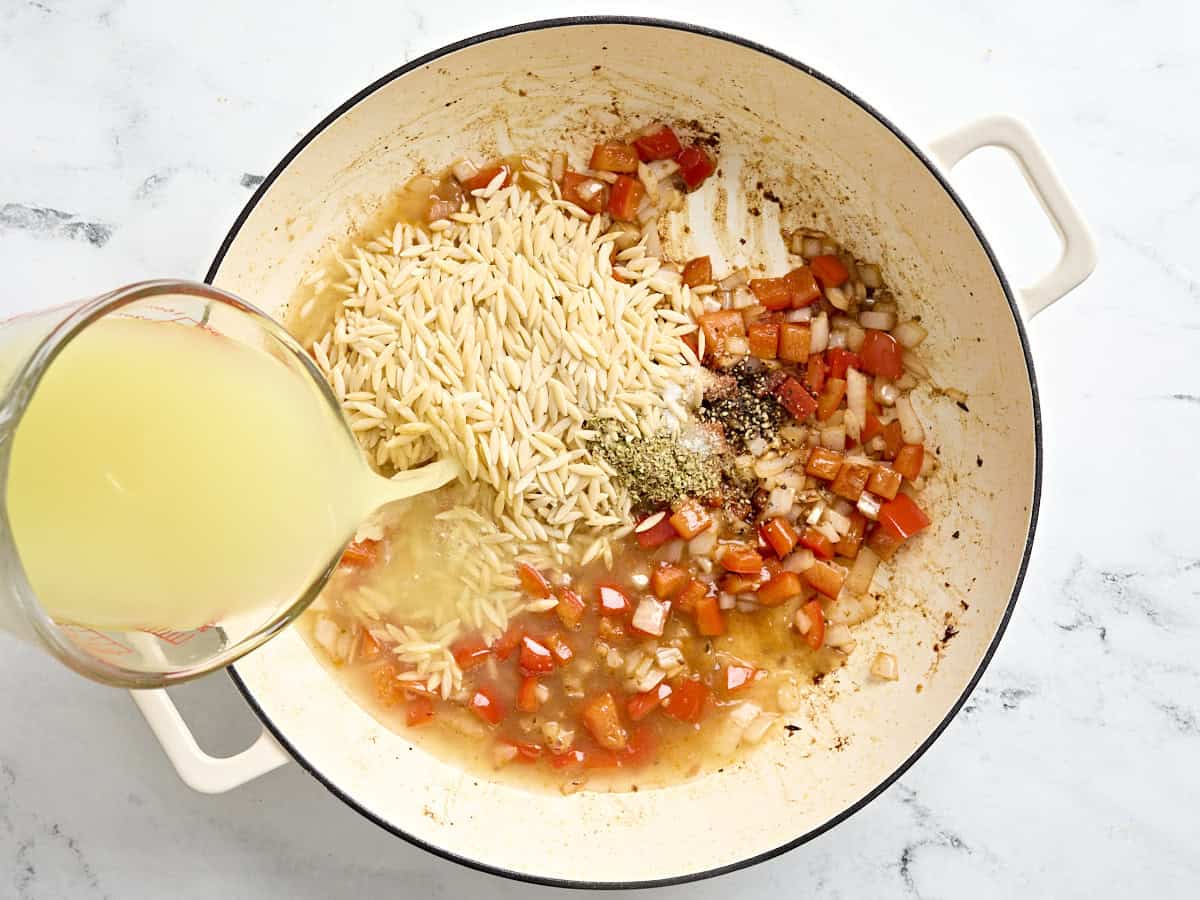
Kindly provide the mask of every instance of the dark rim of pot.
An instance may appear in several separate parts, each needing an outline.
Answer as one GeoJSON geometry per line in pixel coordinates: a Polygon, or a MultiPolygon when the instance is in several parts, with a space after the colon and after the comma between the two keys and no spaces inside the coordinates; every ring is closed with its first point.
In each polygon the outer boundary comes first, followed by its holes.
{"type": "Polygon", "coordinates": [[[257,716],[292,757],[330,792],[372,822],[417,847],[470,868],[524,882],[583,889],[634,889],[687,883],[734,872],[774,858],[821,835],[866,806],[888,788],[918,760],[947,727],[969,697],[988,666],[1011,618],[1027,569],[1036,528],[1041,494],[1043,448],[1039,396],[1027,334],[1011,289],[986,238],[968,209],[936,166],[899,128],[868,103],[834,80],[807,65],[764,45],[710,28],[661,19],[623,16],[581,16],[542,20],[490,31],[450,44],[408,62],[359,91],[323,119],[298,142],[262,182],[225,237],[204,279],[211,285],[231,245],[252,211],[296,156],[337,119],[380,88],[399,77],[457,51],[489,41],[533,31],[571,26],[626,25],[675,30],[700,35],[751,49],[796,68],[834,90],[870,114],[923,163],[942,189],[950,196],[984,250],[1007,299],[1027,367],[1031,392],[1035,446],[1035,470],[1029,529],[1013,589],[997,631],[968,684],[941,722],[902,764],[863,797],[822,824],[785,843],[733,863],[701,871],[659,879],[618,882],[580,880],[544,877],[484,863],[425,842],[371,813],[304,758],[258,703],[233,666],[228,669],[233,681],[257,716]]]}

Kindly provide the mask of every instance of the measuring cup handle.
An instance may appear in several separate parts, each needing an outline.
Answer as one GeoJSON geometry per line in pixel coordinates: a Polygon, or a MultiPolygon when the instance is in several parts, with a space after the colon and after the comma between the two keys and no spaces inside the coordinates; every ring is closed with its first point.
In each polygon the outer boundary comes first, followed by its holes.
{"type": "Polygon", "coordinates": [[[160,689],[130,691],[131,696],[183,782],[196,791],[209,794],[222,793],[243,785],[289,762],[290,757],[265,729],[248,749],[228,757],[215,757],[203,752],[166,690],[160,689]]]}

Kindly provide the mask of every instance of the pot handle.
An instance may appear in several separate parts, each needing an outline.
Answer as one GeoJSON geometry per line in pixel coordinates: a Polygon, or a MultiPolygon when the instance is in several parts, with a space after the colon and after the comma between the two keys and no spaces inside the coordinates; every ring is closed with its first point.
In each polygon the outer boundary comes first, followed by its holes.
{"type": "Polygon", "coordinates": [[[265,729],[248,749],[226,758],[213,757],[202,750],[167,692],[161,689],[129,691],[132,697],[183,782],[195,791],[208,794],[224,793],[253,780],[289,762],[291,758],[265,729]]]}
{"type": "Polygon", "coordinates": [[[1049,158],[1026,124],[1012,116],[994,115],[971,122],[929,143],[928,150],[936,162],[947,173],[966,156],[983,147],[994,146],[1007,150],[1014,158],[1031,189],[1054,227],[1063,245],[1062,253],[1053,269],[1030,287],[1019,289],[1020,304],[1024,318],[1029,319],[1065,295],[1089,276],[1097,264],[1097,249],[1089,227],[1068,193],[1049,158]]]}

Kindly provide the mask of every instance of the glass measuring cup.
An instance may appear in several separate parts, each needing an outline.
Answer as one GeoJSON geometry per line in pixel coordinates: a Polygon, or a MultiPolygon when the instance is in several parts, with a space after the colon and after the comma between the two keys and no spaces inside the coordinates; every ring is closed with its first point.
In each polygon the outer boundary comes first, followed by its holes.
{"type": "MultiPolygon", "coordinates": [[[[351,512],[365,517],[376,505],[438,486],[459,474],[455,463],[442,461],[389,481],[370,472],[341,413],[340,404],[309,357],[277,322],[238,298],[204,284],[156,280],[124,287],[99,297],[0,322],[0,550],[0,628],[32,642],[85,676],[112,685],[136,688],[159,687],[191,678],[226,665],[267,640],[302,612],[316,596],[335,567],[351,534],[344,531],[296,560],[294,587],[251,605],[212,604],[223,610],[193,621],[172,621],[167,602],[136,616],[140,626],[94,627],[54,618],[38,598],[11,531],[16,495],[9,493],[15,438],[41,383],[63,351],[90,327],[108,318],[163,323],[165,331],[154,330],[154,343],[179,337],[178,327],[203,330],[187,333],[208,342],[213,334],[268,357],[273,379],[280,363],[312,396],[314,442],[344,442],[347,450],[334,470],[346,463],[347,489],[364,499],[351,512]]],[[[223,561],[197,554],[196,566],[220,567],[223,561]]],[[[238,502],[251,506],[257,498],[247,495],[238,502]]],[[[203,399],[212,396],[204,377],[203,399]]],[[[62,565],[72,565],[68,549],[62,565]]],[[[177,477],[187,479],[190,473],[184,469],[177,477]]],[[[240,510],[229,508],[230,521],[240,510]]]]}

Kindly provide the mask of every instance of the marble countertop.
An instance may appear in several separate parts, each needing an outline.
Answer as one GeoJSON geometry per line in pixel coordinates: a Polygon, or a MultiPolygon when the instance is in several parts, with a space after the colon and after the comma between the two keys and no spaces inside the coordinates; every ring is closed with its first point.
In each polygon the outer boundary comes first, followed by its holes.
{"type": "MultiPolygon", "coordinates": [[[[652,12],[734,31],[780,48],[840,79],[921,141],[990,111],[1022,115],[1042,139],[1097,233],[1102,261],[1092,280],[1030,325],[1047,428],[1045,488],[1036,550],[1008,635],[966,709],[918,764],[869,808],[799,850],[751,870],[661,894],[700,897],[784,895],[947,897],[1193,895],[1200,878],[1200,656],[1200,552],[1196,528],[1200,481],[1190,455],[1200,439],[1200,273],[1194,245],[1200,230],[1200,125],[1192,111],[1200,75],[1200,15],[1193,4],[1045,3],[892,5],[778,2],[708,5],[665,0],[652,12]]],[[[225,231],[262,176],[302,133],[352,92],[411,57],[480,30],[565,13],[561,4],[527,0],[479,12],[464,0],[348,4],[300,0],[285,5],[128,0],[0,0],[0,310],[40,307],[150,276],[202,276],[225,231]]],[[[0,897],[525,897],[552,893],[458,868],[394,839],[341,805],[294,764],[227,796],[201,797],[182,786],[126,694],[84,683],[22,645],[0,639],[0,897]]],[[[1046,226],[997,158],[982,155],[954,173],[1017,282],[1031,281],[1053,258],[1046,226]]],[[[217,676],[175,692],[185,714],[212,753],[235,752],[258,730],[227,679],[217,676]]],[[[608,2],[605,11],[645,13],[645,4],[608,2]]]]}

